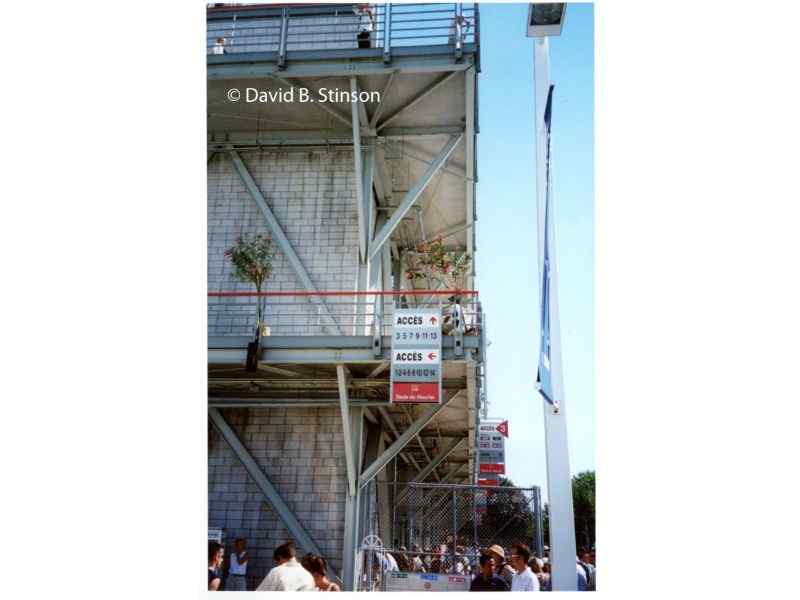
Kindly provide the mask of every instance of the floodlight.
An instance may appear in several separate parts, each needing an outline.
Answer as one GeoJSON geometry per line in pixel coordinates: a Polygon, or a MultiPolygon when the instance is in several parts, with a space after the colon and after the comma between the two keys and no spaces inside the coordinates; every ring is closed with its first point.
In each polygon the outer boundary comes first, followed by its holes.
{"type": "Polygon", "coordinates": [[[529,6],[527,32],[527,37],[536,37],[559,36],[565,19],[566,3],[531,3],[529,6]]]}

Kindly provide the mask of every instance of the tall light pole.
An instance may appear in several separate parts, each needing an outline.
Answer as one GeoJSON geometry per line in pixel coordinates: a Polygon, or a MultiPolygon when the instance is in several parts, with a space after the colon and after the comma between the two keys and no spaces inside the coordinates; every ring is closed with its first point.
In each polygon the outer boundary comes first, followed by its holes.
{"type": "Polygon", "coordinates": [[[566,8],[566,3],[529,4],[527,35],[534,38],[534,67],[537,191],[538,253],[540,291],[541,339],[538,368],[537,387],[543,399],[548,489],[551,577],[553,590],[577,590],[576,551],[572,490],[563,381],[559,314],[555,214],[552,192],[551,151],[550,139],[553,89],[549,76],[549,37],[560,35],[566,8]]]}

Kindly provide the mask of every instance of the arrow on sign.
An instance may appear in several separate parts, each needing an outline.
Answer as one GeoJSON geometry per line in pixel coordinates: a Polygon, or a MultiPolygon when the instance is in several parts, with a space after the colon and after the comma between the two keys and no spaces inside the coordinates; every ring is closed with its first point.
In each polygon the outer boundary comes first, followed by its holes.
{"type": "Polygon", "coordinates": [[[438,321],[436,317],[435,316],[431,316],[430,321],[432,325],[436,325],[438,321]]]}
{"type": "Polygon", "coordinates": [[[505,437],[509,437],[508,422],[507,420],[502,422],[496,428],[499,433],[505,437]]]}
{"type": "Polygon", "coordinates": [[[428,359],[430,360],[434,360],[436,357],[436,353],[431,352],[431,353],[428,354],[428,359]]]}

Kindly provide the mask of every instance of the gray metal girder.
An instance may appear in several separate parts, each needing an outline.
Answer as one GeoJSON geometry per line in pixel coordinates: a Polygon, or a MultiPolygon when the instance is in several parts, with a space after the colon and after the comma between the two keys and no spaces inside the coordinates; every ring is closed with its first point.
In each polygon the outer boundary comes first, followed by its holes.
{"type": "MultiPolygon", "coordinates": [[[[268,228],[274,240],[286,257],[292,269],[305,289],[310,292],[318,291],[275,216],[238,153],[231,149],[228,153],[243,183],[263,214],[268,228]]],[[[320,300],[319,305],[330,320],[334,329],[338,334],[342,334],[340,327],[328,309],[324,301],[320,300]]]]}
{"type": "Polygon", "coordinates": [[[445,401],[440,404],[426,407],[423,412],[410,426],[405,432],[371,464],[364,471],[359,478],[359,487],[363,487],[400,452],[417,433],[421,430],[456,398],[463,392],[458,392],[445,401]]]}

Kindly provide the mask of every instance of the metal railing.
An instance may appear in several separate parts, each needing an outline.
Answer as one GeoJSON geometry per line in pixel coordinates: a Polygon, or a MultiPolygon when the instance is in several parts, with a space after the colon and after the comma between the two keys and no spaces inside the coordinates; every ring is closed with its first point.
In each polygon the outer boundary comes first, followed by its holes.
{"type": "Polygon", "coordinates": [[[385,60],[390,58],[392,48],[415,46],[449,46],[459,59],[465,44],[475,44],[479,36],[479,15],[476,4],[449,3],[431,4],[396,4],[385,3],[362,5],[321,5],[256,11],[232,8],[221,13],[209,12],[207,20],[206,48],[209,54],[232,54],[254,52],[278,52],[280,64],[284,63],[288,52],[300,50],[313,50],[383,48],[385,60]],[[370,7],[359,10],[353,6],[370,7]]]}
{"type": "Polygon", "coordinates": [[[445,335],[454,334],[458,325],[452,322],[451,309],[457,296],[463,320],[460,331],[463,335],[477,335],[482,331],[483,313],[476,291],[446,290],[408,290],[404,291],[366,292],[332,291],[315,293],[295,291],[269,292],[212,291],[208,293],[208,334],[214,336],[236,335],[249,337],[255,333],[258,306],[261,302],[263,325],[261,335],[299,336],[328,335],[336,329],[344,335],[388,336],[392,335],[392,317],[395,306],[406,308],[426,308],[439,307],[442,315],[443,331],[445,335]]]}

